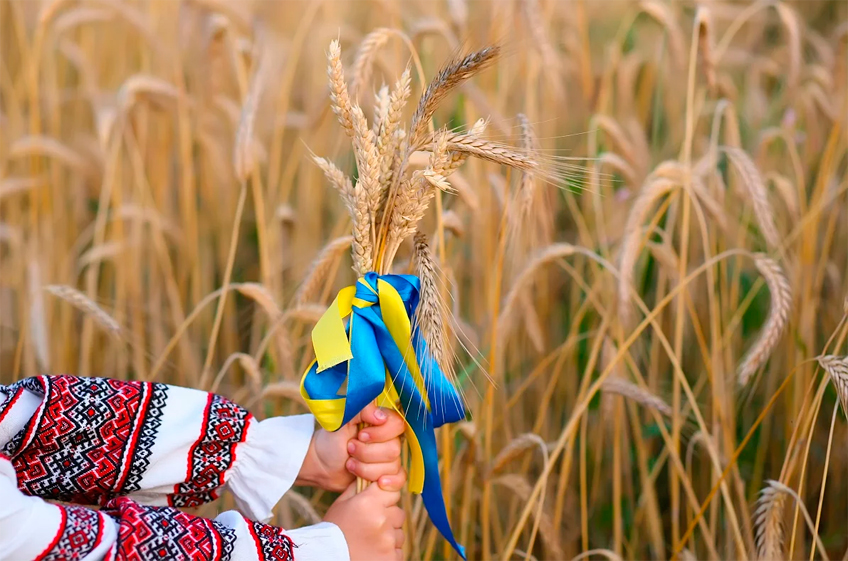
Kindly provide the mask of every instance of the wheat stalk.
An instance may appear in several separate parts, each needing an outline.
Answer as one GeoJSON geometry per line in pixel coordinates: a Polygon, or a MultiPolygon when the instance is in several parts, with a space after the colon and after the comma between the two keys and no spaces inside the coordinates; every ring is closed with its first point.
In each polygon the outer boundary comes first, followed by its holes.
{"type": "Polygon", "coordinates": [[[609,376],[604,381],[601,387],[602,391],[612,393],[632,400],[669,417],[673,416],[673,410],[665,401],[648,390],[641,387],[618,376],[609,376]]]}
{"type": "Polygon", "coordinates": [[[848,416],[848,358],[829,355],[818,357],[818,361],[821,366],[828,374],[835,388],[844,412],[848,416]]]}
{"type": "Polygon", "coordinates": [[[774,210],[768,198],[768,192],[764,182],[756,166],[747,154],[739,148],[725,146],[721,149],[725,152],[739,174],[745,192],[748,196],[753,208],[756,220],[762,234],[771,249],[779,246],[780,240],[774,219],[774,210]]]}
{"type": "Polygon", "coordinates": [[[347,135],[352,139],[354,135],[354,128],[351,111],[352,107],[350,96],[348,92],[344,76],[344,70],[341,61],[341,52],[338,40],[334,40],[330,44],[328,51],[328,74],[330,86],[330,93],[331,107],[347,135]]]}
{"type": "Polygon", "coordinates": [[[312,299],[327,280],[327,276],[333,269],[335,264],[342,254],[350,247],[353,240],[352,236],[348,235],[337,238],[326,244],[317,257],[312,263],[293,299],[295,306],[299,306],[312,299]]]}
{"type": "Polygon", "coordinates": [[[765,363],[776,346],[786,326],[791,305],[791,289],[787,280],[777,262],[763,254],[756,254],[754,258],[756,266],[764,278],[771,294],[771,302],[768,317],[760,335],[740,364],[737,373],[739,386],[745,386],[752,375],[765,363]]]}
{"type": "Polygon", "coordinates": [[[118,322],[83,293],[70,286],[64,285],[46,285],[44,290],[72,305],[86,315],[92,318],[94,322],[106,331],[115,336],[119,336],[122,330],[118,322]]]}
{"type": "Polygon", "coordinates": [[[444,320],[444,306],[442,302],[437,280],[438,276],[435,263],[429,247],[426,235],[419,231],[414,234],[414,256],[415,272],[421,283],[419,304],[416,311],[414,320],[421,333],[434,360],[444,374],[450,378],[452,373],[451,369],[452,365],[448,356],[447,335],[444,320]]]}
{"type": "Polygon", "coordinates": [[[522,292],[538,270],[547,264],[557,260],[574,254],[575,248],[569,243],[557,243],[549,246],[538,252],[517,276],[513,282],[508,293],[504,298],[500,313],[497,320],[499,341],[498,347],[502,347],[508,335],[516,324],[517,310],[522,292]]]}
{"type": "Polygon", "coordinates": [[[757,508],[754,514],[757,552],[758,558],[764,561],[778,561],[785,558],[784,547],[784,525],[783,521],[786,495],[769,485],[763,489],[757,503],[757,508]]]}
{"type": "Polygon", "coordinates": [[[354,97],[358,96],[362,89],[370,80],[371,73],[375,56],[379,49],[383,47],[394,32],[392,28],[377,28],[368,34],[361,42],[355,58],[352,70],[353,77],[351,90],[354,97]]]}
{"type": "Polygon", "coordinates": [[[633,204],[625,224],[620,253],[620,274],[618,287],[619,312],[625,324],[632,321],[631,292],[635,265],[639,255],[642,232],[642,225],[655,202],[675,188],[679,183],[667,179],[651,176],[647,180],[633,204]]]}
{"type": "Polygon", "coordinates": [[[421,144],[426,143],[426,133],[429,122],[438,105],[451,90],[481,70],[495,61],[500,53],[500,48],[496,46],[491,46],[450,61],[444,66],[430,83],[421,98],[412,119],[410,131],[410,149],[417,149],[421,144]]]}

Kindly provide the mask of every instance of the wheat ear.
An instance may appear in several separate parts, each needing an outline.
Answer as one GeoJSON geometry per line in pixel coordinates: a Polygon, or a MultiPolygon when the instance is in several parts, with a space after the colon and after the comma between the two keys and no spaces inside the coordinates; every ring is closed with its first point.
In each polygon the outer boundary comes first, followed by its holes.
{"type": "Polygon", "coordinates": [[[672,408],[661,398],[647,390],[635,384],[620,377],[609,376],[603,383],[601,387],[602,391],[611,393],[625,397],[669,417],[673,414],[672,408]]]}
{"type": "Polygon", "coordinates": [[[352,106],[344,76],[344,70],[341,61],[341,55],[340,46],[338,40],[333,40],[329,46],[328,55],[328,73],[330,88],[330,93],[331,107],[348,136],[352,138],[354,129],[351,112],[352,106]]]}
{"type": "Polygon", "coordinates": [[[294,302],[295,306],[299,306],[312,299],[327,280],[327,276],[333,268],[338,258],[350,247],[353,240],[353,236],[342,236],[331,241],[323,248],[318,256],[312,263],[302,283],[294,297],[294,302]]]}
{"type": "Polygon", "coordinates": [[[750,199],[759,228],[770,248],[779,247],[780,241],[774,218],[775,213],[768,197],[768,191],[759,171],[749,156],[742,149],[726,146],[722,148],[739,174],[741,182],[744,187],[744,191],[750,199]]]}
{"type": "Polygon", "coordinates": [[[116,336],[120,335],[121,331],[121,327],[117,321],[84,294],[70,286],[64,285],[47,285],[44,290],[65,301],[93,319],[96,324],[106,331],[116,336]]]}
{"type": "Polygon", "coordinates": [[[415,271],[420,280],[421,285],[419,305],[415,314],[415,322],[420,329],[428,348],[436,363],[444,373],[450,377],[451,371],[451,362],[448,357],[447,336],[444,319],[444,309],[437,281],[438,277],[435,263],[425,234],[419,231],[414,234],[414,255],[415,271]]]}
{"type": "Polygon", "coordinates": [[[412,150],[417,149],[422,143],[426,143],[427,130],[428,124],[438,105],[451,90],[496,60],[501,50],[498,46],[491,46],[450,61],[444,66],[430,83],[421,98],[418,106],[412,118],[409,143],[412,150]]]}
{"type": "Polygon", "coordinates": [[[752,375],[765,363],[776,346],[787,324],[791,303],[791,289],[787,280],[777,262],[763,254],[756,254],[754,258],[757,269],[762,274],[771,293],[771,302],[768,316],[764,327],[760,335],[740,364],[738,370],[738,382],[740,386],[746,385],[752,375]]]}
{"type": "Polygon", "coordinates": [[[818,361],[821,366],[828,374],[835,388],[843,409],[843,413],[848,414],[848,357],[839,357],[831,355],[819,357],[818,361]]]}

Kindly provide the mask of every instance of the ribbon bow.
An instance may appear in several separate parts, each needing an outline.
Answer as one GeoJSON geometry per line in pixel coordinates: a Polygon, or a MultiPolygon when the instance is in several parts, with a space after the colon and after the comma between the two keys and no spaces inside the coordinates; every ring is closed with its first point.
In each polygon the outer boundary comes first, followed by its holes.
{"type": "Polygon", "coordinates": [[[411,451],[409,487],[413,493],[420,493],[430,518],[439,531],[464,559],[464,548],[455,541],[447,516],[440,483],[436,442],[434,428],[466,418],[462,398],[444,375],[430,353],[420,332],[412,327],[410,319],[419,302],[420,280],[414,275],[381,275],[371,272],[358,280],[356,285],[343,288],[313,329],[312,338],[316,359],[305,372],[301,381],[301,395],[323,428],[333,432],[350,421],[367,405],[376,400],[378,405],[396,409],[399,401],[406,426],[405,432],[411,451]],[[347,380],[346,395],[338,393],[347,380]],[[344,321],[349,315],[350,319],[346,327],[344,321]]]}

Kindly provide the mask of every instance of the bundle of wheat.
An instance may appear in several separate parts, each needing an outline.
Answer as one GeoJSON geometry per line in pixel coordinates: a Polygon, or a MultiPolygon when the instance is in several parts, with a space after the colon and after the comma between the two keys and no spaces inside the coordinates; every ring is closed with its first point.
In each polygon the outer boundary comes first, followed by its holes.
{"type": "MultiPolygon", "coordinates": [[[[338,41],[331,42],[328,53],[331,107],[352,143],[358,174],[355,182],[331,162],[315,155],[313,159],[338,191],[353,220],[352,253],[355,273],[360,277],[356,285],[342,290],[311,333],[316,359],[303,376],[300,392],[323,426],[330,430],[338,429],[372,401],[398,409],[406,419],[411,452],[410,489],[423,495],[424,503],[436,527],[463,557],[465,552],[452,535],[442,496],[433,428],[465,418],[464,401],[452,381],[446,329],[446,309],[440,297],[437,269],[426,236],[416,228],[437,192],[455,193],[448,179],[470,155],[526,171],[541,167],[530,155],[512,147],[482,138],[487,122],[481,119],[466,132],[433,129],[430,121],[438,105],[451,90],[493,62],[500,52],[496,45],[454,59],[444,66],[424,91],[407,130],[400,124],[410,92],[410,71],[407,67],[390,92],[384,87],[376,95],[373,127],[347,89],[338,41]],[[395,257],[402,243],[413,234],[415,275],[390,274],[395,257]],[[422,170],[410,171],[410,159],[416,151],[429,151],[429,164],[422,170]],[[347,385],[345,398],[336,397],[343,384],[347,385]]],[[[362,48],[371,48],[371,41],[365,41],[362,48]]]]}

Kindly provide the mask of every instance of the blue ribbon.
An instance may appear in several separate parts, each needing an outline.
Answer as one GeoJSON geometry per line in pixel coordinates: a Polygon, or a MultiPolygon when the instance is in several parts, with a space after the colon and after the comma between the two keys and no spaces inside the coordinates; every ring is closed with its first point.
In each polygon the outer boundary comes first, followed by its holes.
{"type": "Polygon", "coordinates": [[[465,549],[456,542],[447,516],[440,483],[435,428],[464,419],[466,415],[462,399],[455,388],[442,372],[429,351],[423,337],[417,328],[413,328],[411,342],[424,383],[423,393],[404,360],[404,355],[383,320],[379,302],[379,280],[388,283],[402,299],[408,317],[412,318],[419,302],[420,280],[414,275],[378,275],[372,272],[360,279],[357,286],[347,330],[352,358],[318,372],[319,364],[314,362],[303,376],[302,388],[311,400],[334,400],[340,397],[339,390],[347,379],[347,384],[342,425],[348,423],[365,407],[383,394],[387,384],[387,376],[398,395],[406,421],[417,439],[423,456],[424,477],[421,495],[430,518],[438,530],[460,555],[465,560],[465,549]]]}

